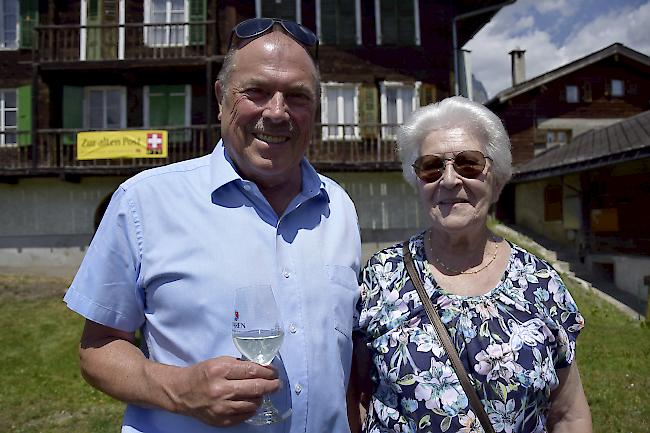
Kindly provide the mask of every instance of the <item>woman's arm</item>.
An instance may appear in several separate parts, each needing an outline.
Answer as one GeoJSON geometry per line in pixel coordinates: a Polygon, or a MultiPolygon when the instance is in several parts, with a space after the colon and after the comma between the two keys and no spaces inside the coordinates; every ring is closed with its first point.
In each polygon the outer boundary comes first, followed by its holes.
{"type": "Polygon", "coordinates": [[[573,362],[569,367],[558,370],[557,373],[560,383],[558,387],[551,393],[551,406],[547,421],[547,427],[549,432],[554,433],[592,433],[592,424],[590,411],[581,381],[578,369],[577,362],[573,362]]]}
{"type": "Polygon", "coordinates": [[[348,417],[351,433],[357,433],[361,431],[362,419],[367,411],[372,389],[372,383],[370,377],[370,367],[371,361],[365,338],[354,332],[353,337],[353,353],[351,371],[347,394],[347,407],[348,417]]]}

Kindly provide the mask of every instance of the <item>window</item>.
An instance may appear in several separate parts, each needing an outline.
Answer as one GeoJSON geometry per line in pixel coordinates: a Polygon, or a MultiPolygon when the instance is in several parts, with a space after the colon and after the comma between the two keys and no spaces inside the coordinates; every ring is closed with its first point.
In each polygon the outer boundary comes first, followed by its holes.
{"type": "Polygon", "coordinates": [[[256,17],[272,17],[289,20],[301,23],[301,1],[293,0],[255,0],[256,8],[256,17]]]}
{"type": "Polygon", "coordinates": [[[574,85],[567,85],[565,90],[566,102],[571,103],[578,103],[579,101],[579,93],[578,86],[574,85]]]}
{"type": "Polygon", "coordinates": [[[181,128],[190,125],[191,101],[191,85],[158,85],[146,86],[144,89],[144,127],[178,127],[176,128],[169,128],[168,137],[168,141],[172,143],[184,141],[191,139],[191,131],[187,128],[181,128]]]}
{"type": "Polygon", "coordinates": [[[187,27],[184,23],[188,22],[187,15],[187,2],[184,0],[147,0],[145,3],[145,24],[162,24],[146,26],[145,39],[145,43],[149,46],[177,46],[188,45],[187,35],[188,37],[187,27]]]}
{"type": "Polygon", "coordinates": [[[84,128],[101,130],[110,129],[121,129],[126,127],[126,93],[124,87],[108,87],[104,88],[94,87],[86,87],[84,97],[84,128]]]}
{"type": "Polygon", "coordinates": [[[332,83],[324,83],[322,86],[322,98],[321,116],[323,125],[323,139],[355,139],[359,137],[358,118],[358,92],[359,86],[356,84],[332,83]]]}
{"type": "Polygon", "coordinates": [[[15,89],[7,89],[3,90],[0,90],[0,146],[12,146],[16,145],[17,119],[17,93],[15,89]]]}
{"type": "Polygon", "coordinates": [[[563,145],[568,143],[571,131],[565,130],[548,130],[546,133],[546,142],[547,148],[551,147],[555,145],[563,145]]]}
{"type": "Polygon", "coordinates": [[[563,212],[563,189],[561,185],[546,185],[544,192],[544,217],[545,221],[562,220],[563,212]]]}
{"type": "Polygon", "coordinates": [[[571,141],[572,131],[569,129],[542,129],[537,129],[534,147],[534,154],[537,155],[553,147],[560,145],[565,145],[571,141]]]}
{"type": "Polygon", "coordinates": [[[0,49],[17,49],[17,34],[19,15],[18,0],[0,0],[0,49]]]}
{"type": "Polygon", "coordinates": [[[406,121],[417,107],[419,103],[419,83],[410,84],[387,82],[380,83],[381,97],[381,121],[385,126],[382,127],[382,137],[387,138],[395,138],[398,126],[406,121]]]}
{"type": "Polygon", "coordinates": [[[625,85],[623,80],[613,79],[611,81],[611,96],[616,97],[623,97],[625,94],[625,85]]]}
{"type": "Polygon", "coordinates": [[[420,45],[420,34],[419,11],[418,0],[375,0],[375,22],[377,23],[376,36],[376,41],[378,45],[420,45]]]}
{"type": "Polygon", "coordinates": [[[360,0],[317,0],[317,32],[320,42],[324,44],[341,45],[353,45],[362,43],[361,36],[360,0]]]}

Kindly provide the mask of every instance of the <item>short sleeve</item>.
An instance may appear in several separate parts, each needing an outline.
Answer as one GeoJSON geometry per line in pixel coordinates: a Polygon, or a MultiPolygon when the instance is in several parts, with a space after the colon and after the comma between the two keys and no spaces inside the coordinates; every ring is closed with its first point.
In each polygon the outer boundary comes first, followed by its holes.
{"type": "Polygon", "coordinates": [[[142,238],[136,206],[126,190],[120,187],[113,195],[101,223],[96,232],[79,269],[70,287],[65,295],[64,300],[69,308],[88,319],[106,326],[128,332],[132,332],[139,328],[144,321],[144,304],[142,291],[138,289],[138,276],[140,267],[142,238]]]}
{"type": "Polygon", "coordinates": [[[550,275],[547,288],[548,292],[547,311],[555,325],[556,351],[554,359],[555,368],[562,368],[567,367],[572,364],[575,358],[576,346],[576,341],[580,332],[584,327],[584,319],[569,291],[560,276],[554,269],[550,268],[550,275]]]}

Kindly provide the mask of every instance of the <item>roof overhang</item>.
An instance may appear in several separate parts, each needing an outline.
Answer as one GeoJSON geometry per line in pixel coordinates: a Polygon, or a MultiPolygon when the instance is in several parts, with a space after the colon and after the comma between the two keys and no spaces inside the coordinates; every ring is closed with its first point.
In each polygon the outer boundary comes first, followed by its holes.
{"type": "Polygon", "coordinates": [[[650,57],[629,48],[619,43],[616,43],[601,50],[586,56],[568,64],[560,67],[500,92],[491,99],[485,103],[486,106],[490,106],[496,103],[502,104],[510,99],[553,81],[560,77],[573,73],[587,66],[603,60],[614,55],[619,54],[650,67],[650,57]]]}

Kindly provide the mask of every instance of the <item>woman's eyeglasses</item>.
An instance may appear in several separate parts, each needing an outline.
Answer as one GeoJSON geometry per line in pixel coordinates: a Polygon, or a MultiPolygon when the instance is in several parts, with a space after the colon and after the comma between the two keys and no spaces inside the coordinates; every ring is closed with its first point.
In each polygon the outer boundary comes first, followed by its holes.
{"type": "Polygon", "coordinates": [[[431,183],[436,181],[442,177],[445,167],[447,161],[451,161],[455,171],[462,177],[470,179],[475,179],[483,173],[486,165],[486,160],[491,159],[479,151],[473,150],[467,150],[456,153],[452,157],[446,158],[439,154],[433,155],[423,155],[417,158],[412,165],[418,178],[427,183],[431,183]]]}
{"type": "Polygon", "coordinates": [[[231,33],[228,48],[230,50],[235,36],[240,39],[253,39],[261,36],[271,29],[276,23],[280,24],[287,33],[295,40],[305,46],[310,47],[315,47],[315,59],[318,60],[318,39],[314,33],[306,27],[295,22],[276,18],[252,18],[241,22],[234,27],[231,33]]]}

